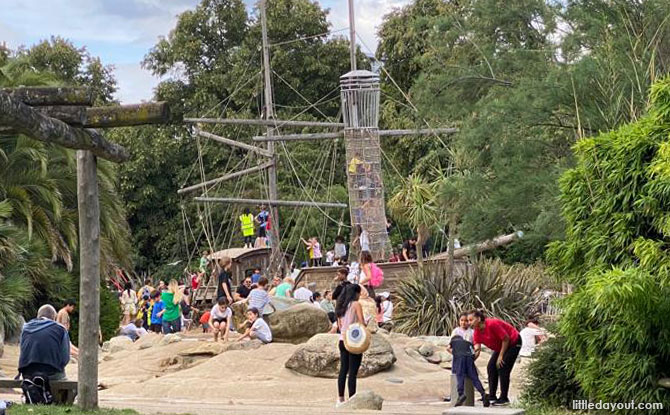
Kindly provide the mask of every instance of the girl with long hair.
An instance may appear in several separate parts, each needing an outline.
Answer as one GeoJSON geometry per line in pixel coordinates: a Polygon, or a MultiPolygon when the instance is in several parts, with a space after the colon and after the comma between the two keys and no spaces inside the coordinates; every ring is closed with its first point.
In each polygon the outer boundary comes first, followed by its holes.
{"type": "Polygon", "coordinates": [[[136,317],[137,311],[137,305],[138,301],[136,292],[132,288],[132,283],[129,281],[124,284],[124,289],[122,293],[120,301],[121,301],[123,311],[123,315],[122,326],[129,324],[132,319],[136,317]]]}
{"type": "Polygon", "coordinates": [[[373,262],[372,254],[368,251],[362,251],[360,255],[360,259],[359,261],[361,269],[361,275],[359,283],[366,289],[368,293],[370,298],[375,298],[375,293],[374,289],[371,284],[372,275],[372,271],[371,266],[373,262]]]}
{"type": "Polygon", "coordinates": [[[362,359],[362,354],[357,354],[351,353],[345,348],[344,341],[344,335],[351,324],[358,323],[365,326],[362,307],[358,301],[360,297],[361,289],[360,285],[354,284],[349,284],[344,287],[343,291],[339,296],[336,305],[335,313],[337,318],[337,326],[340,332],[340,336],[338,346],[340,353],[340,369],[338,379],[338,398],[336,406],[338,406],[345,401],[345,383],[348,387],[349,397],[355,395],[356,391],[357,375],[362,359]]]}
{"type": "Polygon", "coordinates": [[[161,295],[161,299],[164,304],[165,308],[162,313],[162,318],[163,334],[178,333],[181,329],[181,318],[180,307],[179,305],[183,296],[183,288],[179,287],[177,280],[173,279],[169,282],[167,291],[163,292],[161,295]]]}

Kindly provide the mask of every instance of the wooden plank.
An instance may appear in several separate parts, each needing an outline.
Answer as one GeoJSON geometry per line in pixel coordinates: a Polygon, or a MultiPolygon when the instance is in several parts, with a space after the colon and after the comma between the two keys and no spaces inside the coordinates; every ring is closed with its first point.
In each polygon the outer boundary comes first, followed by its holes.
{"type": "Polygon", "coordinates": [[[130,156],[123,146],[105,140],[96,130],[86,130],[72,127],[62,121],[42,115],[34,109],[13,98],[5,92],[0,91],[0,126],[10,127],[15,131],[44,142],[61,145],[68,148],[75,149],[89,150],[96,156],[115,162],[122,162],[128,160],[130,156]]]}
{"type": "Polygon", "coordinates": [[[195,129],[196,134],[200,135],[200,136],[214,140],[231,146],[240,148],[260,154],[266,157],[272,158],[273,154],[266,150],[255,146],[250,145],[226,138],[210,133],[197,129],[195,129]]]}
{"type": "Polygon", "coordinates": [[[86,109],[86,118],[84,126],[88,127],[101,128],[132,126],[151,124],[163,124],[168,122],[170,114],[167,102],[149,102],[138,104],[103,107],[94,107],[86,109]]]}
{"type": "Polygon", "coordinates": [[[254,205],[267,204],[273,206],[305,207],[337,208],[346,208],[348,204],[340,203],[314,202],[310,201],[294,201],[276,200],[254,199],[224,198],[210,197],[197,197],[193,199],[198,202],[213,203],[220,203],[237,204],[254,205]]]}
{"type": "Polygon", "coordinates": [[[266,169],[274,164],[273,162],[269,162],[264,164],[221,176],[220,177],[190,186],[182,188],[177,191],[178,194],[186,194],[190,193],[207,186],[213,185],[217,183],[239,177],[248,174],[266,169]]]}
{"type": "Polygon", "coordinates": [[[279,120],[275,119],[271,120],[259,119],[233,119],[211,118],[184,118],[184,122],[191,123],[201,123],[237,125],[242,125],[265,126],[278,128],[287,127],[313,127],[336,128],[344,128],[344,123],[308,121],[294,120],[279,120]]]}
{"type": "Polygon", "coordinates": [[[7,93],[13,98],[27,105],[34,106],[78,105],[89,106],[93,105],[93,94],[91,88],[81,87],[19,87],[17,88],[1,88],[0,92],[7,93]]]}
{"type": "Polygon", "coordinates": [[[90,151],[80,150],[77,153],[77,190],[79,221],[80,264],[80,305],[79,309],[85,311],[79,313],[79,341],[78,382],[79,405],[83,410],[92,410],[98,407],[98,348],[100,305],[100,217],[96,159],[90,151]]]}
{"type": "Polygon", "coordinates": [[[73,105],[60,105],[58,106],[44,106],[34,107],[35,110],[46,116],[60,120],[70,125],[83,126],[86,121],[86,107],[73,105]]]}
{"type": "MultiPolygon", "coordinates": [[[[336,132],[334,133],[321,133],[299,134],[294,134],[280,135],[271,137],[263,136],[254,136],[252,141],[259,142],[288,141],[307,141],[329,139],[335,139],[344,137],[344,132],[336,132]]],[[[435,128],[433,129],[417,129],[395,130],[378,130],[377,132],[380,137],[389,136],[404,136],[421,135],[444,134],[452,134],[458,132],[459,128],[435,128]]]]}

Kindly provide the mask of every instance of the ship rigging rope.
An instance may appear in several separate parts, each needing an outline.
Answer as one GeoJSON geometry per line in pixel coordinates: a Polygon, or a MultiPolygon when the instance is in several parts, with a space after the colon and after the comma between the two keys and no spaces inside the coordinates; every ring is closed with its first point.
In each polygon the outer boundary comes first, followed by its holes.
{"type": "Polygon", "coordinates": [[[328,35],[348,30],[350,28],[346,27],[339,29],[330,31],[318,34],[305,36],[300,38],[290,40],[276,43],[269,44],[270,47],[275,47],[293,43],[314,38],[328,35]]]}

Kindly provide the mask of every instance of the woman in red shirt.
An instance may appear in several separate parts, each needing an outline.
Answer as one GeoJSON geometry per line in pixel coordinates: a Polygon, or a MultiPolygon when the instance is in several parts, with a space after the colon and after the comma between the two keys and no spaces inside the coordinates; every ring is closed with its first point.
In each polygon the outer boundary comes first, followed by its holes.
{"type": "Polygon", "coordinates": [[[521,348],[521,339],[519,333],[511,324],[495,318],[487,318],[482,311],[475,310],[469,313],[470,326],[474,329],[475,360],[479,357],[482,343],[493,351],[487,367],[489,387],[489,398],[493,406],[500,406],[509,404],[508,393],[510,381],[510,375],[521,348]],[[500,379],[501,396],[496,398],[498,379],[500,379]]]}

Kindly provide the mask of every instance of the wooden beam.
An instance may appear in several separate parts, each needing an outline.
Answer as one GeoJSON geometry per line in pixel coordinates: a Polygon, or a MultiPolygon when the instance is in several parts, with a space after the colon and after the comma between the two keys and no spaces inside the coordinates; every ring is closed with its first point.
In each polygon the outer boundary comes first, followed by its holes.
{"type": "Polygon", "coordinates": [[[21,87],[17,88],[6,88],[0,89],[0,92],[7,93],[13,98],[27,105],[34,106],[74,105],[87,106],[93,105],[93,94],[91,88],[79,87],[21,87]]]}
{"type": "MultiPolygon", "coordinates": [[[[271,137],[263,136],[254,136],[253,141],[258,142],[281,141],[307,141],[329,139],[335,139],[344,137],[344,132],[337,132],[335,133],[323,133],[301,134],[291,134],[271,137]]],[[[413,130],[409,129],[405,130],[379,130],[378,132],[379,136],[402,136],[419,135],[442,134],[450,134],[460,131],[456,128],[437,128],[433,129],[421,129],[413,130]]]]}
{"type": "Polygon", "coordinates": [[[167,123],[169,119],[169,105],[165,102],[151,102],[147,103],[128,105],[86,108],[86,120],[83,126],[98,128],[117,127],[167,123]]]}
{"type": "Polygon", "coordinates": [[[232,125],[250,125],[276,127],[278,128],[285,127],[308,127],[341,128],[345,127],[343,123],[329,122],[304,121],[296,120],[274,120],[252,119],[232,119],[210,118],[184,118],[184,122],[193,123],[231,124],[232,125]]]}
{"type": "MultiPolygon", "coordinates": [[[[523,231],[518,231],[512,234],[502,235],[483,242],[470,245],[454,250],[454,258],[459,259],[474,253],[476,254],[495,249],[495,248],[507,245],[519,239],[523,238],[523,231]]],[[[448,252],[442,252],[427,259],[434,259],[436,260],[448,258],[449,254],[448,252]]]]}
{"type": "Polygon", "coordinates": [[[199,129],[195,129],[195,133],[205,138],[208,138],[231,146],[241,148],[250,151],[255,152],[264,156],[272,158],[273,154],[265,149],[254,146],[219,136],[214,134],[203,131],[199,129]]]}
{"type": "Polygon", "coordinates": [[[220,177],[213,179],[197,184],[179,189],[177,192],[179,194],[185,194],[193,192],[204,187],[216,184],[220,182],[228,180],[248,174],[266,169],[273,165],[273,162],[269,162],[264,164],[246,169],[236,172],[224,175],[220,177]]]}
{"type": "Polygon", "coordinates": [[[193,199],[198,202],[211,203],[222,203],[235,204],[254,205],[267,204],[271,206],[305,207],[337,208],[346,208],[348,204],[340,203],[314,202],[310,201],[293,201],[275,200],[253,199],[220,198],[214,197],[197,197],[193,199]]]}
{"type": "Polygon", "coordinates": [[[98,351],[100,300],[100,245],[99,200],[97,180],[97,166],[96,159],[91,151],[79,150],[77,154],[77,191],[79,222],[80,266],[79,337],[78,379],[78,394],[79,406],[84,410],[92,410],[98,407],[98,351]]]}
{"type": "Polygon", "coordinates": [[[71,125],[82,126],[86,123],[86,113],[87,109],[85,106],[71,105],[60,105],[58,106],[42,106],[34,107],[35,110],[48,117],[57,119],[71,125]]]}
{"type": "Polygon", "coordinates": [[[115,162],[122,162],[129,159],[129,155],[123,146],[105,140],[96,130],[86,130],[72,127],[61,121],[42,115],[34,109],[14,99],[8,93],[0,91],[0,126],[8,126],[18,132],[44,142],[56,144],[73,149],[89,150],[97,156],[115,162]]]}

